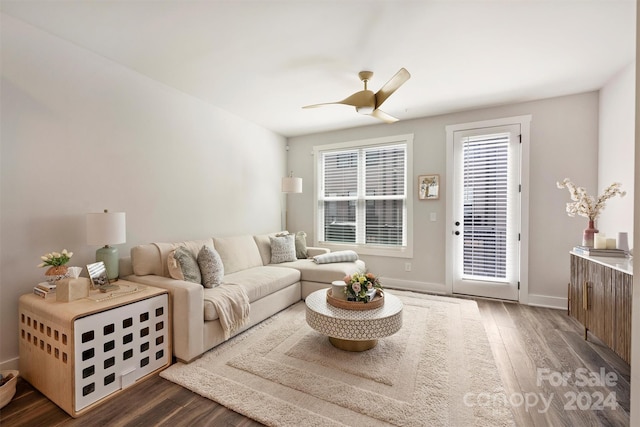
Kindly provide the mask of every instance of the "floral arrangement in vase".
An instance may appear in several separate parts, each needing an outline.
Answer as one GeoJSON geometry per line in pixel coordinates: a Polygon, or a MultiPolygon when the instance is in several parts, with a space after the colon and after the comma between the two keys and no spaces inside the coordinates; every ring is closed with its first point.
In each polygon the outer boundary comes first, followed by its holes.
{"type": "Polygon", "coordinates": [[[350,276],[347,276],[343,279],[346,284],[344,291],[349,301],[359,301],[367,303],[372,299],[372,294],[375,295],[375,291],[383,288],[378,277],[371,273],[356,273],[350,276]]]}
{"type": "Polygon", "coordinates": [[[40,257],[43,262],[38,265],[39,268],[50,266],[45,273],[47,280],[51,282],[59,280],[67,275],[68,268],[65,264],[70,260],[74,253],[63,249],[62,252],[51,252],[40,257]]]}
{"type": "Polygon", "coordinates": [[[576,186],[569,178],[565,178],[562,182],[555,183],[559,189],[568,188],[572,202],[568,202],[566,206],[566,211],[569,217],[573,217],[577,215],[585,217],[589,219],[588,228],[584,230],[583,239],[583,246],[593,246],[593,234],[599,231],[595,227],[595,221],[605,207],[606,201],[618,195],[623,198],[627,192],[621,190],[621,183],[614,183],[607,187],[603,193],[597,197],[589,195],[583,187],[576,186]]]}

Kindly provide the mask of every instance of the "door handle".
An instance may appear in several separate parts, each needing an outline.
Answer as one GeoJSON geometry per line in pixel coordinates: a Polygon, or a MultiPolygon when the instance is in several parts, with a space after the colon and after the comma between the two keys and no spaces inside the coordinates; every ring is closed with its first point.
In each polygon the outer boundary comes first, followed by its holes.
{"type": "Polygon", "coordinates": [[[457,220],[455,223],[455,226],[459,226],[460,224],[459,220],[458,222],[457,220]]]}
{"type": "Polygon", "coordinates": [[[454,234],[456,235],[460,235],[460,232],[459,231],[455,231],[454,234]]]}

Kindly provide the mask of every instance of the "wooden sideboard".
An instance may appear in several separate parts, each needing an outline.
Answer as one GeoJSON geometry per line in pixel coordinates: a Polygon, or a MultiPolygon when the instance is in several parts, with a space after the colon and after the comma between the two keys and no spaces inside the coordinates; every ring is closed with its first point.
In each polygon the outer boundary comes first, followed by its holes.
{"type": "Polygon", "coordinates": [[[630,363],[631,341],[631,313],[633,280],[632,263],[631,259],[587,256],[571,252],[571,267],[570,281],[568,289],[568,314],[578,320],[585,328],[585,340],[589,332],[598,338],[629,364],[630,363]]]}

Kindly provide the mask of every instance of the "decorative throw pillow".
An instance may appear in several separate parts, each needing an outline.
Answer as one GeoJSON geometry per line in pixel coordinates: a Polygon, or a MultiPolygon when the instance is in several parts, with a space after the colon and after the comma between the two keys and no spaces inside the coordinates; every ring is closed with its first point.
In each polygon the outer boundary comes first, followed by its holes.
{"type": "Polygon", "coordinates": [[[296,260],[296,250],[295,246],[294,235],[289,234],[284,236],[277,237],[270,236],[271,252],[271,264],[278,264],[283,262],[294,261],[296,260]]]}
{"type": "Polygon", "coordinates": [[[174,255],[176,250],[171,250],[168,255],[167,262],[168,269],[170,277],[177,280],[184,280],[184,276],[180,267],[174,255]]]}
{"type": "Polygon", "coordinates": [[[179,280],[183,280],[195,283],[201,284],[202,282],[200,270],[196,259],[185,247],[179,247],[169,253],[168,266],[171,277],[179,280]]]}
{"type": "Polygon", "coordinates": [[[224,276],[224,267],[220,256],[217,251],[208,246],[204,245],[200,250],[197,257],[197,261],[202,277],[202,285],[206,288],[212,288],[221,284],[224,276]]]}
{"type": "Polygon", "coordinates": [[[295,243],[296,255],[297,259],[304,259],[308,258],[307,249],[306,238],[306,234],[304,231],[300,231],[295,234],[295,243]]]}
{"type": "Polygon", "coordinates": [[[343,251],[339,251],[318,255],[313,257],[313,261],[317,264],[321,264],[343,262],[352,262],[358,260],[358,256],[356,252],[351,250],[345,250],[343,251]]]}

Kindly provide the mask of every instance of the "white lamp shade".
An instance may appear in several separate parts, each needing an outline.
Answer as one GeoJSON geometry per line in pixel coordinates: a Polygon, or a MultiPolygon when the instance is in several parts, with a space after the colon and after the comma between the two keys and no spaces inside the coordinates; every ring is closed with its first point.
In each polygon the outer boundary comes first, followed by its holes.
{"type": "Polygon", "coordinates": [[[86,217],[87,244],[92,245],[103,245],[120,244],[126,242],[126,221],[124,212],[106,212],[102,213],[89,213],[86,217]]]}
{"type": "Polygon", "coordinates": [[[282,177],[282,192],[289,193],[302,193],[302,178],[290,176],[291,177],[282,177]]]}

